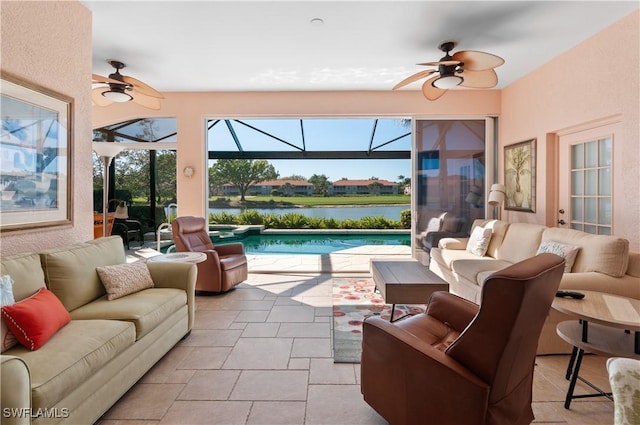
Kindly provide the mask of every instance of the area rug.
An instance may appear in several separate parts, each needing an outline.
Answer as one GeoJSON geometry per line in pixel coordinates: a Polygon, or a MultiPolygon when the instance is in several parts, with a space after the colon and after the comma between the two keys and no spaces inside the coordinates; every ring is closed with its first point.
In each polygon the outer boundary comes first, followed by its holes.
{"type": "MultiPolygon", "coordinates": [[[[360,363],[362,338],[362,324],[365,318],[372,316],[377,316],[388,321],[390,317],[392,306],[385,303],[380,293],[375,291],[375,284],[371,278],[333,278],[333,347],[335,363],[360,363]]],[[[408,314],[416,314],[424,312],[424,305],[396,305],[394,313],[394,320],[408,314]]]]}

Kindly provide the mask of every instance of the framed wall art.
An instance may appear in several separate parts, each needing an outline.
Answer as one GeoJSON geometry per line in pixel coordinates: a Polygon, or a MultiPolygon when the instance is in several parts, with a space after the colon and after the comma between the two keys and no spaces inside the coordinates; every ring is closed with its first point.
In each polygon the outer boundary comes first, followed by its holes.
{"type": "Polygon", "coordinates": [[[0,190],[1,194],[0,209],[0,231],[26,230],[72,224],[72,187],[71,152],[72,148],[71,127],[72,100],[64,96],[3,73],[0,80],[0,190]]]}
{"type": "Polygon", "coordinates": [[[504,177],[506,193],[505,206],[505,210],[510,210],[528,212],[535,212],[536,198],[536,139],[532,139],[526,141],[510,145],[504,147],[504,177]]]}

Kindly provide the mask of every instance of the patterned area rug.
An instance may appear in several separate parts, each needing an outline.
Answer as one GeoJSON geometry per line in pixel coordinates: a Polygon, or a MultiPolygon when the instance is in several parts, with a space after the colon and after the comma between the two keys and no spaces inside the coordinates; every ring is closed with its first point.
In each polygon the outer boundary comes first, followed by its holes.
{"type": "MultiPolygon", "coordinates": [[[[374,291],[375,285],[371,278],[333,278],[333,347],[335,363],[360,363],[362,339],[362,323],[366,317],[377,316],[388,321],[390,317],[392,306],[384,303],[380,293],[374,291]]],[[[394,320],[408,314],[416,314],[424,312],[424,305],[396,305],[394,313],[394,320]]]]}

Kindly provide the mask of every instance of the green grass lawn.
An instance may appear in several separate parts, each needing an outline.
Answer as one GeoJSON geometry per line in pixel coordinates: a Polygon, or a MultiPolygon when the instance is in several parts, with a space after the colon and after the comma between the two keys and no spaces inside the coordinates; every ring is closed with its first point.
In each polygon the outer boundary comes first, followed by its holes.
{"type": "MultiPolygon", "coordinates": [[[[271,196],[246,196],[246,203],[249,205],[253,203],[260,204],[272,202],[314,207],[312,206],[334,206],[357,205],[410,205],[410,195],[382,195],[380,196],[330,196],[326,197],[306,196],[293,197],[271,196]]],[[[239,202],[239,197],[228,197],[233,202],[239,202]]],[[[217,197],[212,197],[211,200],[217,199],[217,197]]]]}

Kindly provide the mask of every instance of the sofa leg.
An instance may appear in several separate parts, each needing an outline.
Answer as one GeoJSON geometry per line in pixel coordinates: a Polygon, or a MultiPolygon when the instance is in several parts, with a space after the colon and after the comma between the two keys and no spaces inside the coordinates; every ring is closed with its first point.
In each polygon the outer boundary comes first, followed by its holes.
{"type": "Polygon", "coordinates": [[[191,332],[191,330],[189,330],[181,339],[181,340],[185,340],[186,339],[190,336],[191,332]]]}

